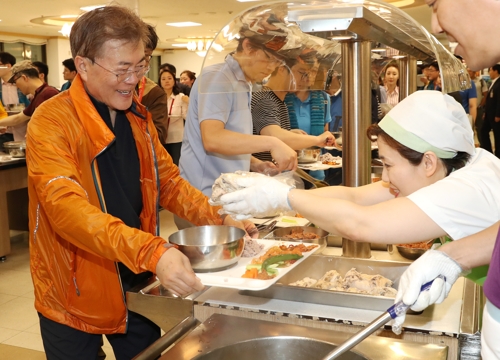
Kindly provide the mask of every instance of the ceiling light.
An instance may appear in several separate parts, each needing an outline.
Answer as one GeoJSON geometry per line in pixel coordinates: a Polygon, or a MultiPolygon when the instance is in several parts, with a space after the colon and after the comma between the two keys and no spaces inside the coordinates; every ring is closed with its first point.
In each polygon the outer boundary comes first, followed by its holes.
{"type": "Polygon", "coordinates": [[[80,16],[78,15],[61,15],[60,18],[64,19],[73,18],[77,18],[80,16]]]}
{"type": "Polygon", "coordinates": [[[64,36],[68,38],[71,32],[71,29],[74,23],[66,23],[62,26],[61,30],[57,31],[60,33],[64,36]]]}
{"type": "Polygon", "coordinates": [[[89,6],[81,7],[80,9],[87,12],[94,10],[98,8],[101,8],[107,6],[105,5],[93,5],[89,6]]]}
{"type": "Polygon", "coordinates": [[[394,59],[399,59],[404,58],[407,56],[403,55],[395,55],[391,57],[394,59]]]}
{"type": "Polygon", "coordinates": [[[384,52],[388,50],[384,48],[383,48],[375,48],[370,50],[373,52],[384,52]]]}
{"type": "Polygon", "coordinates": [[[188,44],[189,43],[182,43],[180,44],[172,44],[173,47],[183,47],[187,48],[188,44]]]}
{"type": "Polygon", "coordinates": [[[182,27],[199,26],[203,25],[202,24],[194,22],[193,22],[187,21],[189,22],[182,22],[166,23],[167,26],[182,27]]]}

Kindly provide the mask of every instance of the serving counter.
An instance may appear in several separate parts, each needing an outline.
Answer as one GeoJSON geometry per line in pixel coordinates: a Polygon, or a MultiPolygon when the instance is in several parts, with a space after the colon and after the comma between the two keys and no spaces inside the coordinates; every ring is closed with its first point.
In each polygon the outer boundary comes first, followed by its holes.
{"type": "MultiPolygon", "coordinates": [[[[191,295],[185,299],[176,298],[159,286],[141,295],[140,290],[127,294],[129,308],[149,317],[164,329],[168,335],[171,328],[178,332],[174,325],[185,319],[195,319],[197,323],[208,321],[215,314],[286,324],[314,329],[328,330],[333,334],[354,334],[381,314],[380,310],[370,310],[354,307],[318,304],[305,301],[297,301],[255,296],[250,296],[246,292],[228,288],[211,287],[200,293],[191,295]],[[142,312],[147,311],[150,317],[142,312]],[[149,296],[151,301],[146,301],[149,296]],[[166,321],[170,317],[172,321],[166,321]]],[[[472,282],[461,277],[453,287],[444,303],[432,305],[420,314],[408,315],[401,335],[396,337],[388,325],[375,334],[384,339],[423,344],[431,344],[448,347],[446,359],[480,359],[480,340],[478,320],[482,309],[481,290],[472,282]]],[[[374,250],[371,261],[381,261],[410,262],[396,253],[390,254],[385,251],[374,250]]],[[[326,247],[320,256],[339,258],[342,250],[335,247],[326,247]]],[[[191,323],[190,332],[195,325],[191,323]]],[[[336,343],[332,336],[332,343],[336,343]]]]}
{"type": "Polygon", "coordinates": [[[10,254],[10,224],[14,223],[14,219],[22,218],[15,223],[26,222],[23,228],[17,228],[24,231],[27,224],[27,196],[25,192],[17,196],[8,196],[8,192],[27,188],[27,171],[25,158],[7,162],[0,162],[0,261],[4,260],[6,255],[10,254]]]}

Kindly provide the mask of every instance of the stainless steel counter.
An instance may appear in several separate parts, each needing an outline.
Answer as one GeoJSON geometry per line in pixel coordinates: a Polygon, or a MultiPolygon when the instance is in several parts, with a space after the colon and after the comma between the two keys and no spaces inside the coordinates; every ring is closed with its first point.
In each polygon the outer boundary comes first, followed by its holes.
{"type": "MultiPolygon", "coordinates": [[[[293,325],[214,314],[165,353],[160,360],[186,360],[190,359],[209,360],[238,360],[256,359],[269,360],[322,359],[328,352],[334,348],[334,344],[340,344],[348,338],[348,334],[339,332],[316,329],[293,325]]],[[[351,353],[346,354],[339,359],[354,360],[368,359],[375,360],[412,359],[416,360],[421,359],[446,360],[448,347],[430,344],[425,345],[374,336],[370,336],[355,347],[351,353]]]]}
{"type": "MultiPolygon", "coordinates": [[[[231,317],[263,320],[293,326],[306,326],[309,331],[314,332],[320,329],[329,332],[338,332],[345,337],[358,331],[381,314],[381,310],[372,310],[343,305],[310,303],[303,299],[301,301],[249,296],[238,290],[213,287],[184,299],[177,298],[166,292],[160,285],[143,294],[136,288],[134,293],[127,293],[127,301],[129,308],[146,316],[159,325],[167,332],[180,321],[190,318],[203,322],[215,314],[223,314],[231,317]]],[[[453,287],[447,299],[441,304],[433,305],[419,315],[408,315],[403,334],[398,337],[392,333],[388,325],[376,333],[388,341],[392,338],[423,344],[448,345],[448,360],[465,359],[479,359],[479,324],[481,303],[480,298],[482,293],[478,287],[470,281],[460,278],[453,287]]],[[[394,260],[398,264],[405,261],[397,252],[392,254],[382,251],[372,251],[372,260],[394,260]]],[[[326,248],[323,252],[334,258],[342,250],[338,248],[326,248]]],[[[172,343],[171,339],[162,343],[172,343]]],[[[276,332],[276,336],[282,333],[276,332]]]]}

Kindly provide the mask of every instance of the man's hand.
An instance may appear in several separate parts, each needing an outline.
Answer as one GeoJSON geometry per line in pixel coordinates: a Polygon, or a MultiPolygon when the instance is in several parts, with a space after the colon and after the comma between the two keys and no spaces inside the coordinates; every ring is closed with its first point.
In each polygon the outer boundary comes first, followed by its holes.
{"type": "Polygon", "coordinates": [[[272,156],[275,161],[279,171],[290,170],[296,170],[298,162],[297,161],[297,152],[281,141],[276,138],[275,144],[270,150],[272,156]]]}
{"type": "Polygon", "coordinates": [[[274,176],[280,173],[277,166],[273,163],[268,161],[253,161],[251,164],[251,171],[260,173],[266,175],[270,176],[274,176]]]}
{"type": "Polygon", "coordinates": [[[223,225],[232,226],[240,228],[246,231],[247,235],[252,237],[253,238],[257,238],[259,233],[259,232],[254,223],[248,220],[244,220],[240,221],[234,220],[230,215],[226,216],[225,217],[223,221],[223,225]]]}
{"type": "Polygon", "coordinates": [[[174,248],[169,249],[163,254],[158,262],[156,269],[156,275],[162,285],[167,289],[176,295],[181,296],[185,296],[195,292],[200,291],[204,288],[199,278],[195,274],[191,266],[188,258],[178,250],[174,248]]]}
{"type": "Polygon", "coordinates": [[[335,139],[332,133],[328,131],[326,131],[322,134],[317,136],[318,140],[318,142],[317,146],[321,147],[328,146],[335,146],[335,139]]]}

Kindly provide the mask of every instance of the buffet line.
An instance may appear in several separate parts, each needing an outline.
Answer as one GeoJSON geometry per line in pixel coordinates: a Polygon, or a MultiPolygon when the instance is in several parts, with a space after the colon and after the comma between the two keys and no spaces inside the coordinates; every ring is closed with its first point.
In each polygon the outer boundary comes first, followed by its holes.
{"type": "MultiPolygon", "coordinates": [[[[342,239],[313,226],[306,219],[289,216],[280,216],[274,219],[254,220],[263,225],[258,239],[247,239],[247,245],[243,248],[241,234],[234,234],[234,241],[226,239],[224,243],[230,246],[197,246],[197,250],[180,248],[188,257],[205,287],[203,291],[181,298],[172,294],[153,279],[127,293],[128,308],[145,316],[160,326],[166,333],[159,341],[139,355],[136,359],[152,359],[161,355],[161,359],[247,359],[235,353],[248,346],[248,359],[265,358],[263,351],[274,351],[278,359],[303,359],[306,353],[310,359],[326,359],[327,354],[385,312],[393,305],[400,277],[412,261],[427,250],[426,244],[388,249],[382,245],[372,245],[370,259],[350,258],[342,255],[342,239]],[[245,247],[246,257],[241,257],[245,247]],[[206,269],[212,266],[216,271],[206,269]]],[[[383,326],[338,359],[480,359],[480,337],[478,321],[483,304],[481,288],[469,280],[460,278],[443,303],[432,305],[421,313],[409,312],[401,335],[393,334],[390,324],[383,326]]],[[[173,235],[169,241],[182,245],[180,234],[188,228],[173,235]]],[[[190,229],[207,233],[208,227],[190,229]]]]}

